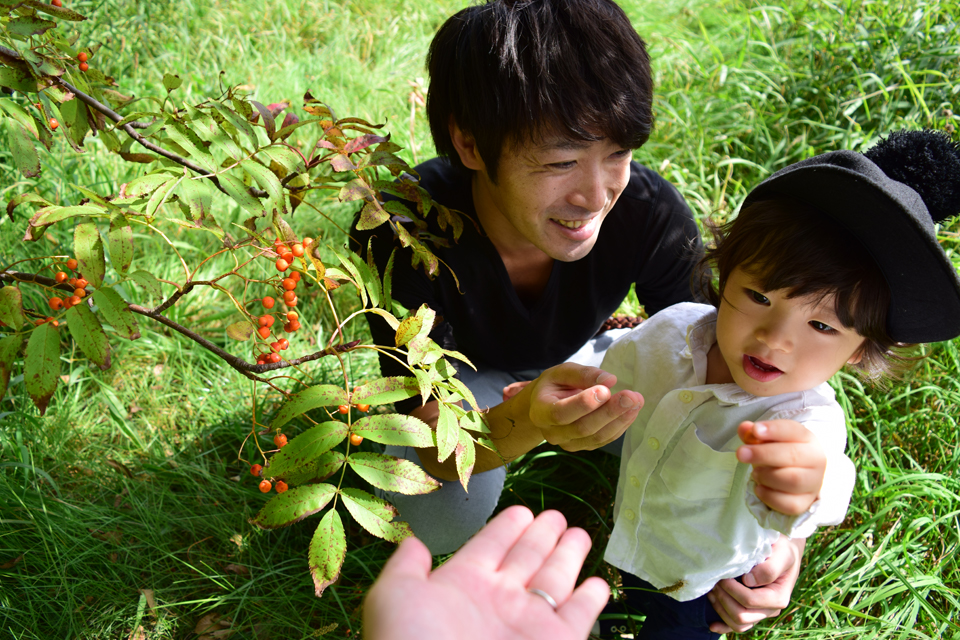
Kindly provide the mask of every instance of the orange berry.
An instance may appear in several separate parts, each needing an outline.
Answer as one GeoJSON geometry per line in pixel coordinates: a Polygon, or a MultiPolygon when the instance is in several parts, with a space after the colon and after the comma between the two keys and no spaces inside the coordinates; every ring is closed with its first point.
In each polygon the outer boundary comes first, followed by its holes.
{"type": "Polygon", "coordinates": [[[51,0],[51,5],[57,7],[61,7],[62,5],[62,0],[51,0]]]}
{"type": "Polygon", "coordinates": [[[54,327],[58,327],[59,326],[59,322],[55,319],[51,317],[49,317],[48,316],[47,321],[52,323],[54,327]]]}
{"type": "Polygon", "coordinates": [[[281,338],[278,342],[279,348],[282,350],[286,350],[289,346],[289,341],[285,338],[281,338]]]}
{"type": "Polygon", "coordinates": [[[85,72],[89,69],[89,65],[85,62],[81,62],[78,67],[81,72],[85,72]]]}
{"type": "Polygon", "coordinates": [[[59,126],[59,122],[54,118],[50,118],[48,121],[49,128],[52,130],[56,130],[59,126]]]}
{"type": "Polygon", "coordinates": [[[285,300],[286,305],[290,307],[294,307],[298,304],[298,299],[295,294],[292,298],[293,299],[285,300]]]}
{"type": "Polygon", "coordinates": [[[294,256],[299,257],[304,254],[304,249],[302,244],[294,244],[291,250],[294,256]]]}
{"type": "Polygon", "coordinates": [[[259,490],[264,493],[269,492],[272,488],[271,482],[267,480],[263,480],[259,485],[259,490]]]}
{"type": "Polygon", "coordinates": [[[75,289],[74,294],[76,297],[81,298],[85,297],[86,293],[84,289],[79,287],[75,289]]]}
{"type": "Polygon", "coordinates": [[[273,440],[275,445],[280,448],[286,445],[288,442],[286,435],[278,434],[273,440]]]}
{"type": "Polygon", "coordinates": [[[296,292],[288,290],[284,292],[283,297],[284,301],[288,304],[297,299],[296,292]]]}
{"type": "Polygon", "coordinates": [[[58,283],[62,283],[66,281],[68,277],[66,273],[61,271],[62,272],[57,272],[55,276],[55,281],[58,283]]]}
{"type": "Polygon", "coordinates": [[[290,274],[290,278],[294,280],[295,282],[299,282],[301,279],[301,275],[299,271],[294,271],[290,274]]]}
{"type": "Polygon", "coordinates": [[[49,306],[54,310],[58,310],[63,307],[64,303],[62,299],[58,297],[52,297],[49,301],[49,306]]]}
{"type": "Polygon", "coordinates": [[[262,304],[264,308],[268,309],[272,309],[276,303],[273,297],[267,296],[262,299],[262,304]]]}
{"type": "Polygon", "coordinates": [[[287,321],[295,321],[299,319],[299,314],[295,311],[291,311],[286,314],[287,321]]]}
{"type": "Polygon", "coordinates": [[[371,405],[367,404],[358,404],[356,405],[355,405],[357,410],[361,412],[365,412],[369,411],[371,405]]]}
{"type": "Polygon", "coordinates": [[[37,318],[34,322],[36,326],[39,326],[45,323],[46,321],[45,319],[41,318],[37,318]]]}
{"type": "Polygon", "coordinates": [[[288,490],[288,484],[281,480],[279,480],[276,485],[276,489],[277,493],[282,493],[288,490]]]}
{"type": "Polygon", "coordinates": [[[79,304],[81,304],[82,301],[80,297],[76,295],[75,295],[73,296],[72,296],[68,299],[70,303],[71,306],[75,306],[79,304]]]}
{"type": "Polygon", "coordinates": [[[268,315],[265,315],[258,318],[258,327],[268,327],[272,325],[271,321],[273,317],[268,315]]]}
{"type": "Polygon", "coordinates": [[[281,284],[284,289],[288,291],[291,291],[296,288],[297,281],[292,278],[288,277],[283,279],[281,284]]]}
{"type": "Polygon", "coordinates": [[[286,271],[289,267],[289,262],[283,258],[279,258],[275,264],[278,271],[282,272],[286,271]]]}
{"type": "Polygon", "coordinates": [[[286,261],[291,265],[294,261],[294,255],[288,250],[284,251],[286,252],[281,253],[280,258],[286,261]]]}
{"type": "Polygon", "coordinates": [[[270,363],[276,363],[280,362],[281,358],[281,356],[277,353],[271,353],[268,357],[270,363]]]}
{"type": "Polygon", "coordinates": [[[349,413],[349,406],[347,405],[339,405],[338,408],[338,412],[342,414],[346,414],[349,413]]]}
{"type": "Polygon", "coordinates": [[[261,337],[261,338],[266,339],[270,336],[271,332],[270,328],[265,326],[263,326],[258,329],[258,332],[261,337]]]}
{"type": "Polygon", "coordinates": [[[81,277],[76,281],[76,285],[75,286],[79,288],[86,288],[89,284],[89,282],[85,279],[81,277]]]}
{"type": "Polygon", "coordinates": [[[67,260],[66,264],[67,268],[71,270],[75,270],[77,268],[78,264],[77,260],[72,258],[67,260]]]}
{"type": "Polygon", "coordinates": [[[351,444],[355,446],[359,446],[362,442],[364,438],[361,436],[357,434],[351,434],[350,439],[351,444]]]}
{"type": "Polygon", "coordinates": [[[280,345],[279,341],[275,341],[270,344],[271,351],[276,352],[280,351],[280,345]]]}
{"type": "Polygon", "coordinates": [[[88,54],[85,52],[81,51],[78,55],[77,57],[80,62],[87,62],[88,58],[88,54]]]}
{"type": "Polygon", "coordinates": [[[265,359],[264,356],[261,355],[261,356],[257,358],[256,364],[259,365],[267,364],[265,359]]]}
{"type": "Polygon", "coordinates": [[[255,464],[250,467],[250,473],[255,476],[260,476],[262,472],[262,465],[258,464],[255,464]]]}

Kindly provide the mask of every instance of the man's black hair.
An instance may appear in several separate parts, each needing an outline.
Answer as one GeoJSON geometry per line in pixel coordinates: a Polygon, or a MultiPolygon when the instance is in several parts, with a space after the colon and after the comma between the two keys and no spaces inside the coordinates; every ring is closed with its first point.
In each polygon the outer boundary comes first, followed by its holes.
{"type": "Polygon", "coordinates": [[[462,9],[446,21],[432,41],[427,61],[430,77],[427,110],[437,152],[463,168],[448,131],[451,117],[463,131],[473,136],[491,179],[495,181],[501,152],[510,144],[537,143],[555,135],[580,141],[593,141],[605,138],[624,148],[635,149],[646,143],[653,126],[652,100],[653,86],[646,47],[620,6],[608,0],[492,0],[485,4],[462,9]]]}

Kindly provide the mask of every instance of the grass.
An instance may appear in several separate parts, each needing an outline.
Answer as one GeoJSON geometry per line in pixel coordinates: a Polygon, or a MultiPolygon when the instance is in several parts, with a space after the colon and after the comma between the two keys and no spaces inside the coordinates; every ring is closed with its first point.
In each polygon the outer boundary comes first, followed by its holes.
{"type": "MultiPolygon", "coordinates": [[[[0,638],[195,638],[198,621],[214,613],[235,638],[345,637],[358,632],[361,597],[392,548],[353,527],[342,581],[318,601],[306,570],[305,549],[313,528],[307,524],[261,533],[246,522],[266,501],[236,456],[251,421],[250,385],[221,362],[157,326],[141,323],[142,339],[117,343],[112,369],[100,373],[75,352],[63,354],[61,373],[67,377],[46,417],[38,417],[16,376],[0,411],[0,638]]],[[[864,148],[889,128],[958,125],[960,35],[957,2],[909,0],[901,3],[789,1],[766,5],[743,1],[672,0],[653,5],[632,0],[622,3],[650,47],[658,78],[657,131],[636,156],[676,184],[701,218],[730,216],[753,184],[790,162],[834,148],[864,148]]],[[[847,521],[812,538],[791,608],[753,633],[764,638],[958,638],[958,574],[954,558],[960,541],[960,426],[960,342],[934,345],[914,373],[887,388],[866,388],[847,375],[834,381],[850,422],[849,453],[859,469],[856,492],[847,521]]],[[[197,0],[133,3],[105,0],[70,3],[93,18],[81,26],[81,38],[104,43],[92,61],[136,96],[163,96],[162,74],[177,73],[185,80],[178,99],[197,102],[223,84],[245,84],[260,101],[298,100],[307,89],[331,104],[338,113],[386,123],[409,161],[430,157],[433,148],[421,109],[410,110],[428,41],[443,19],[464,3],[426,0],[333,2],[197,0]]],[[[618,460],[601,453],[572,454],[541,447],[510,467],[503,503],[562,509],[572,524],[585,527],[596,541],[583,573],[612,576],[599,559],[608,533],[618,460]]],[[[35,188],[56,199],[75,203],[71,182],[111,193],[135,174],[93,141],[83,156],[56,146],[35,188]]],[[[198,295],[175,307],[176,316],[222,341],[223,301],[198,295]]],[[[23,219],[0,219],[0,257],[47,254],[70,240],[65,231],[28,247],[19,242],[23,219]]],[[[297,229],[322,229],[329,241],[350,210],[317,201],[295,215],[297,229]]],[[[159,245],[147,244],[135,264],[158,275],[176,275],[180,263],[159,245]]],[[[0,144],[0,192],[4,198],[34,186],[20,178],[0,144]]],[[[215,245],[213,237],[181,235],[175,239],[186,257],[194,258],[215,245]]],[[[960,229],[956,223],[941,231],[942,246],[959,262],[960,229]]],[[[368,357],[350,362],[352,379],[375,373],[368,357]]],[[[261,398],[258,412],[272,411],[276,397],[261,398]]],[[[332,379],[338,372],[323,364],[314,375],[332,379]]]]}

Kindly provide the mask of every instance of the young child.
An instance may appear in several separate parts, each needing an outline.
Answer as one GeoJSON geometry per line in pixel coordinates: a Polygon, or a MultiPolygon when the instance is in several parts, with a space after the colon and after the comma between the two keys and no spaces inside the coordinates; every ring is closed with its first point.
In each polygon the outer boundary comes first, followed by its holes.
{"type": "MultiPolygon", "coordinates": [[[[615,525],[604,559],[622,571],[626,599],[606,609],[647,615],[638,638],[717,638],[708,625],[721,620],[705,596],[720,579],[740,577],[765,559],[780,534],[805,539],[818,527],[842,522],[855,480],[854,466],[844,454],[846,435],[844,416],[827,381],[846,364],[875,379],[903,360],[893,350],[914,343],[942,341],[960,335],[960,277],[937,242],[934,224],[960,212],[960,149],[945,133],[897,132],[864,154],[841,150],[813,157],[777,172],[750,193],[736,219],[717,231],[716,246],[704,259],[719,277],[719,288],[708,292],[712,305],[681,303],[656,314],[610,347],[601,368],[618,376],[613,392],[629,388],[644,394],[645,406],[626,433],[615,506],[615,525]],[[827,458],[821,491],[792,515],[773,510],[758,499],[750,465],[738,462],[735,450],[762,435],[765,420],[796,420],[815,435],[827,458]]],[[[617,637],[624,621],[602,620],[601,637],[617,637]]]]}

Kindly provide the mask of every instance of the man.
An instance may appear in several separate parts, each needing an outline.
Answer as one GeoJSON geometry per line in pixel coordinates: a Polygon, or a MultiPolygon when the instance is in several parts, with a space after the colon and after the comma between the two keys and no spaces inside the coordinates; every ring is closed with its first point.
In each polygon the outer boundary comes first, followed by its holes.
{"type": "MultiPolygon", "coordinates": [[[[585,364],[598,363],[605,345],[591,339],[633,285],[648,314],[693,297],[690,279],[703,248],[694,218],[676,189],[654,172],[631,161],[631,150],[642,146],[652,131],[652,80],[645,46],[620,8],[609,0],[496,0],[459,11],[442,26],[429,49],[428,64],[431,82],[426,106],[437,150],[442,157],[417,166],[422,185],[435,200],[467,214],[480,228],[467,224],[459,242],[433,249],[446,266],[434,280],[410,266],[408,255],[396,257],[392,296],[411,310],[425,303],[444,319],[430,334],[441,346],[462,351],[479,369],[460,368],[460,379],[470,387],[487,416],[498,455],[479,448],[468,495],[459,486],[452,458],[438,464],[436,450],[389,447],[386,452],[419,462],[430,474],[447,481],[441,490],[425,496],[388,496],[434,554],[452,552],[483,525],[497,504],[505,473],[503,465],[546,440],[569,451],[597,448],[615,441],[638,415],[643,399],[633,391],[609,392],[616,379],[595,368],[563,363],[572,357],[585,364]],[[501,404],[504,386],[527,379],[534,381],[501,404]]],[[[748,585],[776,584],[753,592],[735,581],[715,591],[716,607],[731,628],[741,631],[785,606],[796,578],[803,542],[782,542],[773,558],[743,578],[748,585]]],[[[395,241],[380,230],[374,238],[374,255],[382,270],[395,241]]],[[[438,416],[436,402],[421,407],[414,403],[397,407],[434,425],[438,416]]],[[[370,315],[375,341],[392,345],[392,331],[370,315]]],[[[381,358],[382,375],[406,375],[406,370],[390,358],[381,358]]],[[[763,447],[756,447],[755,466],[764,464],[763,447]]],[[[809,451],[810,465],[817,465],[817,450],[809,451]]],[[[447,236],[431,221],[430,233],[447,236]]]]}

